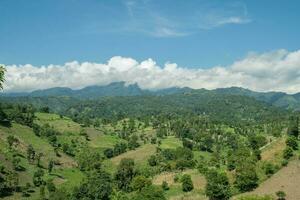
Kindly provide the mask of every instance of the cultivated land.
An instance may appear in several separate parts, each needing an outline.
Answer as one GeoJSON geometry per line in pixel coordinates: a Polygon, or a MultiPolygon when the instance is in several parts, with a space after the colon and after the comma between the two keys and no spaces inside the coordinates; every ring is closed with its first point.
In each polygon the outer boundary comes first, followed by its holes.
{"type": "MultiPolygon", "coordinates": [[[[248,195],[273,195],[280,190],[284,191],[289,199],[299,199],[300,195],[297,189],[300,171],[300,162],[298,158],[299,151],[294,149],[292,158],[284,158],[289,136],[287,126],[291,126],[285,120],[277,130],[272,130],[277,127],[271,123],[248,125],[235,125],[235,122],[219,122],[220,118],[214,122],[209,120],[207,115],[199,115],[185,119],[180,117],[173,119],[169,116],[157,119],[153,117],[144,119],[140,116],[135,119],[129,117],[117,120],[111,119],[97,124],[93,118],[81,118],[77,119],[52,113],[40,112],[34,112],[33,123],[39,127],[37,132],[34,125],[21,125],[19,119],[12,121],[10,126],[0,125],[0,164],[9,170],[16,171],[19,179],[19,183],[23,188],[30,183],[29,195],[25,196],[20,192],[15,192],[11,195],[3,198],[13,200],[18,199],[33,200],[41,197],[40,186],[34,186],[33,178],[38,170],[42,170],[45,183],[52,182],[58,190],[64,187],[64,191],[73,192],[75,187],[81,187],[89,178],[89,171],[101,169],[111,174],[111,179],[115,179],[116,175],[120,170],[120,166],[124,160],[131,159],[135,162],[133,172],[136,177],[141,176],[149,181],[155,187],[161,189],[165,181],[168,189],[161,191],[166,198],[172,200],[205,200],[209,199],[205,194],[206,186],[209,180],[206,173],[212,170],[224,171],[232,190],[233,199],[248,195]],[[243,162],[250,157],[256,163],[251,170],[256,172],[257,178],[257,187],[251,192],[241,192],[235,185],[237,174],[236,168],[231,170],[229,168],[230,159],[234,159],[233,165],[237,165],[239,158],[243,158],[243,162]],[[41,155],[40,163],[36,160],[30,162],[27,157],[30,144],[34,149],[37,155],[41,155]],[[183,191],[183,179],[187,174],[190,179],[194,189],[187,191],[183,191]],[[14,158],[20,158],[20,165],[25,170],[15,170],[14,158]],[[17,144],[9,146],[8,139],[11,135],[17,139],[17,144]],[[51,172],[48,172],[49,164],[53,160],[54,166],[51,172]],[[256,159],[254,150],[258,150],[260,157],[256,159]],[[271,167],[271,173],[266,173],[266,166],[271,167]],[[122,143],[126,146],[123,150],[118,149],[122,143]],[[291,160],[287,166],[283,167],[282,163],[287,162],[291,160]],[[54,139],[46,134],[55,134],[54,139]],[[88,167],[95,167],[92,170],[88,167]]],[[[234,109],[241,109],[238,114],[242,121],[251,118],[252,114],[246,117],[245,110],[241,103],[233,103],[234,109]]],[[[142,189],[125,191],[126,196],[130,198],[140,193],[142,189]]],[[[51,192],[46,190],[46,198],[50,199],[51,192]]],[[[115,184],[112,188],[115,192],[119,190],[115,184]]],[[[126,168],[120,171],[128,173],[126,168]]],[[[133,179],[129,186],[133,188],[133,179]]],[[[256,106],[250,105],[251,111],[256,106]]],[[[110,180],[114,185],[117,180],[110,180]]]]}

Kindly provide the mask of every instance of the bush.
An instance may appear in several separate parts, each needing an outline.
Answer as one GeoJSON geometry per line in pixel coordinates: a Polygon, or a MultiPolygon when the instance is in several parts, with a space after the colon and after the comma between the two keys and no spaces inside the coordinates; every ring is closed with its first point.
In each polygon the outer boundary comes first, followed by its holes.
{"type": "Polygon", "coordinates": [[[283,158],[288,160],[289,159],[293,156],[293,149],[290,147],[286,147],[284,151],[283,152],[283,158]]]}
{"type": "Polygon", "coordinates": [[[162,188],[164,191],[169,190],[169,187],[167,182],[165,181],[163,181],[162,186],[162,188]]]}
{"type": "Polygon", "coordinates": [[[285,200],[286,195],[284,191],[279,191],[275,193],[277,194],[276,195],[278,200],[285,200]]]}
{"type": "Polygon", "coordinates": [[[288,160],[284,159],[281,163],[282,166],[287,166],[288,164],[288,160]]]}
{"type": "Polygon", "coordinates": [[[180,176],[177,174],[176,174],[173,179],[176,184],[180,179],[180,176]]]}
{"type": "Polygon", "coordinates": [[[293,150],[298,150],[298,145],[297,138],[294,136],[289,136],[286,141],[287,146],[291,147],[293,150]]]}
{"type": "Polygon", "coordinates": [[[181,179],[182,185],[182,189],[184,192],[188,192],[193,190],[194,188],[193,183],[191,179],[191,176],[187,174],[184,174],[181,179]]]}
{"type": "Polygon", "coordinates": [[[231,197],[231,193],[230,184],[227,176],[225,172],[220,172],[216,170],[212,170],[208,172],[206,176],[207,182],[205,192],[208,197],[213,200],[218,199],[227,200],[231,197]]]}
{"type": "Polygon", "coordinates": [[[275,172],[275,167],[272,163],[268,162],[267,162],[264,167],[265,174],[268,176],[270,176],[274,174],[275,172]]]}
{"type": "Polygon", "coordinates": [[[131,186],[134,191],[138,191],[136,190],[140,191],[145,187],[147,187],[151,185],[151,180],[150,180],[147,178],[143,176],[137,176],[135,177],[134,177],[132,181],[131,186]]]}
{"type": "Polygon", "coordinates": [[[106,157],[107,158],[112,158],[114,156],[114,152],[113,149],[109,148],[108,148],[104,150],[104,154],[106,157]]]}
{"type": "Polygon", "coordinates": [[[151,155],[149,159],[148,160],[148,164],[151,166],[156,166],[158,164],[157,161],[156,155],[151,155]]]}

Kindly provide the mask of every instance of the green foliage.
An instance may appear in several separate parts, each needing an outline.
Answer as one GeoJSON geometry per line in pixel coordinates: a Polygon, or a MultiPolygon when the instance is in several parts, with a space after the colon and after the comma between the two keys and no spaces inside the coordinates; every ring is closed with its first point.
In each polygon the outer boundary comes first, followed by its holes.
{"type": "Polygon", "coordinates": [[[29,162],[33,162],[35,159],[36,153],[32,145],[30,144],[27,149],[27,158],[29,162]]]}
{"type": "Polygon", "coordinates": [[[134,160],[129,158],[125,158],[123,159],[122,159],[118,167],[115,177],[116,184],[119,189],[127,192],[131,190],[131,187],[130,187],[132,179],[133,179],[136,173],[135,174],[134,164],[134,160]]]}
{"type": "Polygon", "coordinates": [[[14,149],[12,148],[19,143],[19,142],[18,138],[14,137],[16,136],[10,135],[7,137],[7,141],[10,149],[14,149]]]}
{"type": "Polygon", "coordinates": [[[45,181],[43,180],[44,172],[42,169],[39,169],[34,173],[33,178],[33,183],[35,186],[39,186],[44,184],[45,181]]]}
{"type": "Polygon", "coordinates": [[[294,136],[289,136],[286,140],[287,147],[288,146],[290,147],[294,150],[298,150],[298,142],[296,137],[294,136]]]}
{"type": "Polygon", "coordinates": [[[236,167],[236,174],[235,185],[241,192],[245,192],[250,191],[257,187],[258,183],[258,176],[256,172],[256,166],[255,161],[252,160],[254,159],[244,158],[245,160],[239,162],[236,167]]]}
{"type": "Polygon", "coordinates": [[[136,190],[140,191],[145,187],[147,187],[151,185],[151,180],[150,180],[144,176],[139,175],[139,176],[134,177],[131,184],[131,188],[135,191],[138,191],[136,190]]]}
{"type": "Polygon", "coordinates": [[[134,200],[166,200],[166,199],[163,193],[162,189],[159,188],[154,186],[149,186],[144,188],[133,197],[134,200]]]}
{"type": "Polygon", "coordinates": [[[230,198],[231,196],[231,191],[229,181],[227,176],[225,172],[221,172],[214,169],[212,170],[211,170],[207,173],[206,178],[207,182],[205,190],[206,195],[208,196],[210,200],[220,200],[218,199],[226,200],[230,198]]]}
{"type": "Polygon", "coordinates": [[[108,148],[104,150],[104,154],[106,157],[107,158],[112,158],[114,155],[114,150],[112,148],[108,148]]]}
{"type": "Polygon", "coordinates": [[[109,200],[112,193],[112,180],[110,174],[102,170],[94,170],[89,173],[88,176],[87,180],[80,185],[79,188],[75,188],[72,195],[72,199],[77,200],[96,200],[94,199],[103,200],[109,200]]]}
{"type": "Polygon", "coordinates": [[[191,179],[191,176],[187,174],[184,174],[181,179],[182,185],[182,191],[187,192],[192,191],[194,188],[193,183],[191,179]]]}
{"type": "Polygon", "coordinates": [[[46,183],[47,189],[49,192],[50,193],[57,191],[56,190],[56,188],[52,180],[48,180],[46,183]]]}
{"type": "Polygon", "coordinates": [[[286,195],[284,191],[277,191],[276,194],[278,200],[285,200],[286,195]]]}
{"type": "Polygon", "coordinates": [[[158,165],[159,161],[156,155],[151,155],[148,160],[148,164],[151,166],[155,166],[158,165]]]}
{"type": "Polygon", "coordinates": [[[267,144],[267,141],[265,136],[261,135],[251,135],[249,138],[249,142],[252,149],[258,149],[262,147],[267,144]]]}
{"type": "Polygon", "coordinates": [[[0,198],[6,196],[10,195],[17,189],[19,182],[19,180],[17,174],[9,170],[8,170],[3,167],[1,167],[0,174],[0,198]]]}
{"type": "Polygon", "coordinates": [[[101,156],[97,151],[96,153],[93,149],[86,147],[84,149],[83,147],[77,155],[76,154],[76,158],[78,165],[79,169],[82,171],[88,171],[94,169],[99,169],[101,165],[101,156]]]}
{"type": "Polygon", "coordinates": [[[133,150],[140,146],[140,144],[138,142],[138,136],[136,135],[132,135],[129,139],[128,144],[128,148],[131,150],[133,150]]]}
{"type": "Polygon", "coordinates": [[[293,136],[297,138],[299,135],[299,117],[297,116],[293,116],[291,117],[290,117],[288,129],[288,135],[293,136]]]}
{"type": "Polygon", "coordinates": [[[293,149],[290,147],[288,146],[284,149],[283,154],[283,158],[287,160],[291,158],[293,155],[293,149]]]}
{"type": "Polygon", "coordinates": [[[116,156],[126,152],[127,148],[127,144],[124,142],[121,142],[117,143],[114,147],[114,151],[113,149],[114,153],[114,156],[116,156]]]}
{"type": "Polygon", "coordinates": [[[169,190],[169,186],[167,182],[165,181],[163,181],[162,184],[162,188],[164,191],[169,190]]]}
{"type": "Polygon", "coordinates": [[[54,167],[54,161],[52,160],[50,160],[48,164],[48,173],[50,174],[52,171],[54,167]]]}

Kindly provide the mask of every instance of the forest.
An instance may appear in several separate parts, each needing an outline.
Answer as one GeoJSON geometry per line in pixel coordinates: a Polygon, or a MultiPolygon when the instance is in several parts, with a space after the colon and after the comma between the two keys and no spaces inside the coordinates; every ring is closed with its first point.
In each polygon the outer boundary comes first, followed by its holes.
{"type": "MultiPolygon", "coordinates": [[[[295,110],[278,107],[247,95],[185,90],[177,93],[126,95],[115,95],[86,99],[70,96],[51,95],[47,96],[17,96],[1,97],[0,114],[0,198],[6,199],[77,200],[125,200],[134,199],[138,200],[195,199],[224,200],[230,199],[249,200],[261,200],[284,199],[288,195],[284,189],[263,195],[252,194],[259,186],[291,163],[299,160],[299,113],[295,110]]],[[[3,83],[3,71],[1,81],[3,83]]]]}

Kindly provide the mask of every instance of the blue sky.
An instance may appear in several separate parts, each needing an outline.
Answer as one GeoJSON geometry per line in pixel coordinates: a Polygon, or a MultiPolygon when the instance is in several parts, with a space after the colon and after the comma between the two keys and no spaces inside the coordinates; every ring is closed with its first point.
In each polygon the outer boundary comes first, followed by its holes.
{"type": "Polygon", "coordinates": [[[0,63],[9,64],[28,64],[37,65],[62,64],[73,60],[95,62],[105,62],[113,56],[131,57],[139,61],[151,58],[161,65],[168,61],[176,63],[180,66],[192,68],[206,68],[218,65],[228,65],[254,51],[260,53],[281,49],[292,51],[299,49],[300,39],[300,1],[264,0],[231,1],[197,0],[184,1],[178,0],[84,0],[0,0],[0,63]]]}
{"type": "Polygon", "coordinates": [[[210,89],[235,86],[247,88],[258,91],[281,91],[291,93],[300,92],[300,19],[300,0],[294,0],[109,0],[0,0],[0,62],[6,65],[6,78],[4,90],[8,92],[29,91],[54,87],[68,87],[76,89],[91,85],[103,85],[118,81],[124,81],[129,84],[138,83],[140,87],[148,89],[156,89],[174,87],[206,88],[210,89]]]}

